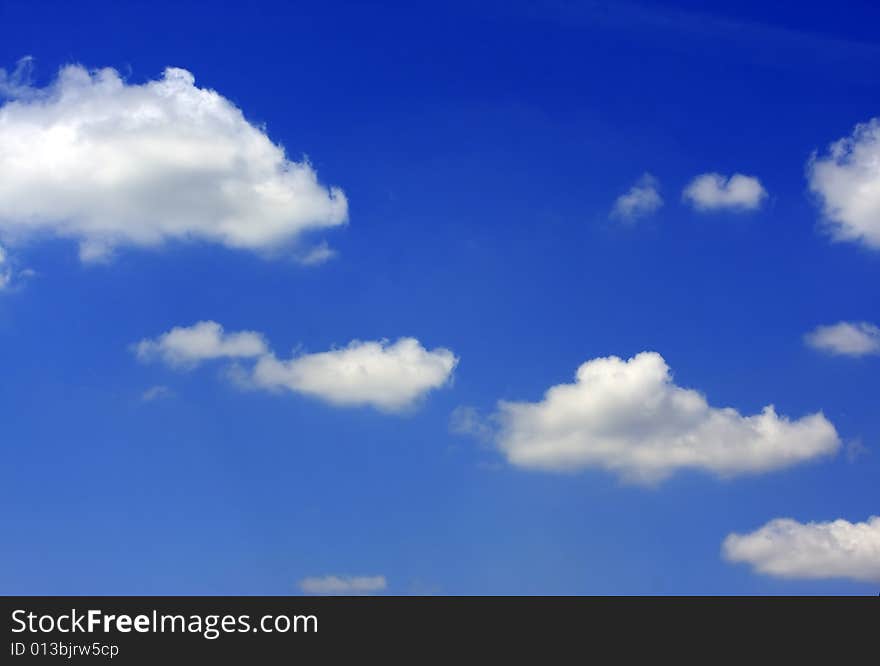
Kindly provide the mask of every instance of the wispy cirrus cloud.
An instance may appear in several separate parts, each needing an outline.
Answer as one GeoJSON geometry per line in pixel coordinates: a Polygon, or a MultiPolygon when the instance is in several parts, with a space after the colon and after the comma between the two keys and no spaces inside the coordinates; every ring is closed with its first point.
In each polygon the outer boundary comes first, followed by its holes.
{"type": "Polygon", "coordinates": [[[0,290],[2,290],[9,286],[12,280],[12,270],[9,266],[6,252],[2,245],[0,248],[0,290]]]}
{"type": "Polygon", "coordinates": [[[298,262],[306,266],[316,266],[324,263],[336,257],[338,253],[334,249],[330,248],[326,241],[324,241],[311,248],[301,255],[296,258],[298,262]]]}
{"type": "Polygon", "coordinates": [[[20,268],[17,261],[11,257],[4,246],[0,245],[0,291],[13,289],[22,285],[23,281],[34,276],[36,272],[29,268],[20,268]]]}
{"type": "Polygon", "coordinates": [[[4,69],[0,67],[0,98],[5,98],[9,99],[18,98],[24,98],[34,93],[34,90],[31,84],[34,65],[34,59],[31,55],[20,58],[12,72],[8,72],[4,69]]]}
{"type": "Polygon", "coordinates": [[[141,395],[141,400],[144,402],[152,402],[171,397],[172,393],[168,386],[160,385],[156,385],[145,390],[141,395]]]}
{"type": "Polygon", "coordinates": [[[298,586],[304,593],[312,595],[357,595],[372,594],[384,591],[388,584],[384,575],[358,576],[327,575],[316,577],[308,577],[299,581],[298,586]]]}
{"type": "Polygon", "coordinates": [[[450,415],[449,420],[449,430],[454,434],[472,437],[482,442],[491,442],[495,432],[494,425],[489,417],[483,414],[474,407],[462,405],[455,408],[450,415]]]}

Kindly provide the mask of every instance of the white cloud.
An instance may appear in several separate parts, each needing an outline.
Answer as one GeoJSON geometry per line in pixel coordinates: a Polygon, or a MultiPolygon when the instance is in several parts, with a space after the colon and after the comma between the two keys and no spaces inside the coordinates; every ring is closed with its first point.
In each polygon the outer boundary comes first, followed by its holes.
{"type": "Polygon", "coordinates": [[[25,97],[32,93],[31,82],[33,70],[33,57],[29,56],[25,56],[18,61],[15,68],[11,73],[7,73],[4,69],[0,68],[0,98],[18,98],[25,97]]]}
{"type": "Polygon", "coordinates": [[[813,348],[837,355],[860,356],[875,354],[880,354],[880,328],[867,322],[840,322],[833,325],[819,326],[805,336],[806,343],[813,348]]]}
{"type": "Polygon", "coordinates": [[[449,420],[449,428],[452,433],[459,435],[466,435],[477,439],[484,442],[491,441],[495,432],[491,420],[482,414],[476,408],[468,406],[458,406],[451,412],[449,420]]]}
{"type": "Polygon", "coordinates": [[[696,177],[687,185],[683,192],[683,199],[699,211],[715,211],[725,209],[744,211],[758,209],[768,195],[761,183],[756,177],[734,174],[728,178],[718,173],[706,173],[696,177]]]}
{"type": "Polygon", "coordinates": [[[221,325],[212,321],[203,321],[189,327],[177,327],[155,339],[145,339],[134,345],[135,354],[142,360],[160,360],[173,367],[191,367],[203,361],[215,359],[240,360],[250,359],[254,361],[252,368],[235,365],[231,372],[238,383],[247,387],[274,390],[284,389],[318,398],[335,405],[348,406],[367,405],[386,411],[400,411],[410,406],[431,390],[442,387],[449,382],[459,359],[444,347],[428,351],[415,338],[401,338],[392,344],[388,340],[372,341],[352,341],[346,347],[323,352],[297,355],[287,360],[279,359],[270,350],[263,336],[253,331],[226,333],[221,325]]]}
{"type": "Polygon", "coordinates": [[[158,358],[173,366],[194,366],[206,360],[219,359],[251,358],[267,354],[268,349],[262,336],[258,333],[250,331],[226,333],[221,325],[212,321],[201,321],[189,327],[176,327],[155,339],[144,339],[135,345],[135,351],[139,359],[146,361],[158,358]]]}
{"type": "Polygon", "coordinates": [[[193,76],[185,69],[167,68],[160,79],[141,84],[128,84],[111,68],[89,71],[77,64],[64,67],[50,86],[39,89],[25,87],[21,74],[1,77],[6,93],[17,97],[0,107],[0,230],[8,240],[47,234],[78,240],[83,261],[102,260],[120,246],[155,247],[174,240],[195,240],[258,251],[272,251],[295,242],[302,232],[345,224],[348,204],[342,190],[321,186],[310,163],[289,161],[282,147],[273,143],[261,128],[249,123],[234,104],[213,90],[196,87],[193,76]]]}
{"type": "Polygon", "coordinates": [[[645,173],[629,191],[616,199],[611,213],[612,217],[628,221],[632,221],[650,214],[656,211],[664,204],[658,190],[658,181],[650,173],[645,173]]]}
{"type": "Polygon", "coordinates": [[[831,234],[836,240],[857,241],[875,249],[880,249],[880,118],[874,118],[865,123],[857,125],[851,136],[843,138],[831,144],[827,154],[821,156],[814,154],[807,165],[807,176],[810,188],[819,197],[831,234]]]}
{"type": "Polygon", "coordinates": [[[144,402],[150,402],[172,396],[171,390],[166,386],[158,385],[150,388],[143,392],[141,397],[144,402]]]}
{"type": "Polygon", "coordinates": [[[0,246],[0,290],[3,290],[10,285],[12,278],[12,272],[8,265],[7,255],[5,250],[1,244],[0,246]]]}
{"type": "Polygon", "coordinates": [[[8,253],[5,247],[0,244],[0,292],[7,289],[11,290],[21,286],[22,281],[33,277],[37,274],[30,268],[19,269],[16,262],[8,253]]]}
{"type": "Polygon", "coordinates": [[[256,386],[269,389],[283,388],[313,396],[334,404],[344,406],[369,405],[385,411],[398,411],[409,406],[427,392],[447,384],[458,361],[451,351],[440,348],[428,351],[415,338],[402,338],[392,344],[385,341],[353,341],[343,348],[319,353],[301,355],[285,361],[270,355],[263,356],[257,362],[252,374],[252,381],[256,386]]]}
{"type": "Polygon", "coordinates": [[[760,573],[779,577],[812,579],[847,578],[859,581],[880,582],[880,517],[874,515],[865,522],[853,523],[840,519],[829,522],[814,522],[803,524],[788,518],[775,519],[754,532],[745,535],[729,534],[723,542],[722,553],[728,561],[749,563],[760,573]]]}
{"type": "Polygon", "coordinates": [[[841,443],[834,427],[820,412],[793,421],[777,414],[771,405],[758,414],[745,417],[732,408],[712,408],[701,393],[674,385],[666,361],[655,352],[643,352],[626,361],[614,356],[589,360],[578,368],[575,383],[552,386],[538,403],[499,401],[497,444],[511,464],[525,468],[552,471],[571,471],[593,467],[609,470],[634,483],[656,483],[684,469],[704,470],[720,476],[762,473],[791,466],[836,452],[841,443]]]}
{"type": "Polygon", "coordinates": [[[848,462],[853,463],[862,457],[871,454],[870,448],[866,447],[860,438],[857,438],[850,441],[846,444],[845,451],[846,458],[848,462]]]}
{"type": "Polygon", "coordinates": [[[374,576],[343,576],[330,575],[319,577],[308,577],[299,581],[299,587],[304,593],[312,595],[356,595],[380,592],[386,589],[387,585],[386,577],[380,575],[374,576]]]}
{"type": "Polygon", "coordinates": [[[310,249],[304,254],[297,259],[302,264],[308,266],[314,266],[322,264],[337,256],[337,252],[328,246],[327,242],[323,242],[310,249]]]}

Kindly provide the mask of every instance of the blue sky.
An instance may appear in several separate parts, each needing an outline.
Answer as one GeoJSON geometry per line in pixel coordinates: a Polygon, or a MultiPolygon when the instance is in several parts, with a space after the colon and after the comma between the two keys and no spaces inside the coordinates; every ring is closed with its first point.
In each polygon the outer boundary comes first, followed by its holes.
{"type": "MultiPolygon", "coordinates": [[[[880,513],[876,329],[861,327],[862,353],[841,345],[841,329],[828,329],[824,345],[809,333],[844,322],[880,325],[878,226],[880,175],[870,171],[871,139],[858,138],[867,172],[835,166],[827,146],[878,115],[879,10],[870,3],[800,4],[597,3],[405,5],[246,3],[48,3],[37,12],[29,3],[1,0],[0,64],[7,72],[7,102],[25,110],[0,129],[0,145],[31,122],[63,65],[116,69],[123,87],[148,85],[172,66],[192,72],[197,87],[214,90],[298,165],[306,155],[320,186],[344,190],[348,223],[321,212],[303,232],[246,246],[239,229],[217,236],[211,214],[184,239],[131,240],[176,212],[181,179],[160,182],[145,205],[117,189],[45,212],[63,198],[56,182],[15,180],[31,153],[0,189],[0,235],[10,282],[0,293],[0,336],[5,380],[0,385],[3,463],[0,467],[0,592],[15,594],[292,594],[310,577],[385,577],[377,591],[395,594],[727,594],[876,593],[879,528],[865,521],[880,513]],[[714,407],[738,410],[722,438],[712,426],[678,426],[678,412],[631,424],[638,400],[608,425],[575,408],[577,461],[541,458],[551,469],[524,463],[510,451],[532,452],[551,437],[530,419],[550,387],[571,383],[582,363],[611,356],[627,360],[646,350],[660,354],[672,377],[645,390],[695,389],[714,407]],[[415,338],[427,356],[450,349],[458,363],[402,406],[382,406],[384,374],[347,402],[329,390],[313,390],[298,360],[359,342],[415,338]],[[783,442],[797,448],[812,437],[821,453],[801,448],[797,463],[772,465],[763,458],[669,468],[660,478],[634,480],[632,451],[644,440],[686,433],[710,459],[718,440],[752,432],[743,420],[769,404],[794,422],[820,412],[836,434],[806,428],[783,442]],[[724,557],[721,548],[730,533],[751,534],[779,517],[798,521],[772,554],[779,568],[813,545],[809,531],[841,518],[862,531],[855,563],[823,550],[814,569],[773,576],[763,556],[724,557]],[[161,354],[163,333],[210,320],[231,332],[254,331],[272,353],[176,364],[161,354]],[[725,181],[698,202],[681,194],[699,175],[755,178],[761,193],[732,194],[725,181]],[[106,256],[90,257],[80,247],[109,237],[75,225],[113,201],[113,234],[106,256]],[[614,215],[615,200],[641,182],[655,189],[663,204],[639,215],[614,215]],[[605,428],[614,430],[615,461],[583,462],[605,428]],[[254,358],[280,364],[288,390],[250,373],[254,358]],[[841,181],[817,185],[808,167],[813,152],[841,181]],[[827,202],[856,195],[868,191],[829,226],[827,202]],[[463,406],[475,417],[468,434],[449,424],[463,406]],[[310,249],[325,247],[336,255],[317,265],[302,261],[310,249]],[[31,82],[11,75],[24,56],[33,57],[31,82]],[[532,405],[507,416],[498,401],[532,405]],[[159,352],[139,356],[134,345],[144,339],[159,352]],[[862,229],[862,237],[842,239],[840,229],[862,229]]],[[[102,154],[87,153],[77,182],[102,166],[102,154]]],[[[612,375],[583,400],[620,387],[612,375]]]]}

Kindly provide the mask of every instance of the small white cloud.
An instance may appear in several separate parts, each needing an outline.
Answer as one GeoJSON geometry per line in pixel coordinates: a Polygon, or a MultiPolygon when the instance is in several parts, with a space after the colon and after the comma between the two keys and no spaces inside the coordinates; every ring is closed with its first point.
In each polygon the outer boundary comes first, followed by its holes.
{"type": "Polygon", "coordinates": [[[313,266],[322,264],[332,259],[337,256],[337,252],[329,246],[325,241],[309,250],[303,255],[298,258],[299,263],[308,266],[313,266]]]}
{"type": "Polygon", "coordinates": [[[612,209],[611,217],[627,221],[633,221],[646,216],[656,211],[664,204],[658,190],[658,180],[646,172],[629,191],[617,198],[612,209]]]}
{"type": "Polygon", "coordinates": [[[166,386],[158,385],[150,388],[143,392],[141,397],[144,402],[150,402],[172,396],[171,390],[166,386]]]}
{"type": "Polygon", "coordinates": [[[227,371],[227,376],[243,387],[271,390],[287,390],[315,397],[335,405],[346,406],[364,405],[391,412],[404,410],[432,390],[447,385],[459,360],[451,351],[443,348],[427,350],[414,338],[401,338],[392,344],[388,340],[372,341],[352,341],[346,347],[318,353],[300,354],[286,360],[280,359],[271,351],[262,335],[252,331],[227,333],[218,322],[204,321],[189,327],[177,327],[155,339],[144,339],[132,347],[139,359],[146,361],[158,359],[173,367],[192,367],[201,362],[214,359],[232,360],[236,362],[227,371]]]}
{"type": "Polygon", "coordinates": [[[159,359],[172,366],[192,367],[206,360],[219,359],[252,358],[268,353],[268,349],[262,336],[258,333],[250,331],[226,333],[221,325],[213,321],[201,321],[189,327],[176,327],[155,339],[144,339],[135,345],[135,351],[138,358],[144,361],[159,359]]]}
{"type": "Polygon", "coordinates": [[[634,483],[656,483],[683,469],[703,470],[722,476],[762,473],[784,468],[835,453],[841,444],[835,428],[820,412],[793,421],[778,415],[771,405],[758,414],[745,417],[733,408],[713,408],[699,392],[674,385],[666,361],[655,352],[643,352],[626,361],[614,356],[587,361],[577,370],[575,383],[552,386],[538,403],[500,401],[497,418],[501,426],[496,443],[513,466],[548,471],[572,471],[593,467],[609,470],[634,483]]]}
{"type": "Polygon", "coordinates": [[[491,422],[491,419],[482,414],[476,408],[468,406],[458,406],[451,412],[449,420],[449,429],[453,434],[469,436],[481,441],[486,442],[491,441],[495,434],[495,430],[491,422]]]}
{"type": "Polygon", "coordinates": [[[813,154],[807,166],[807,177],[810,189],[818,196],[832,237],[837,240],[860,242],[871,248],[880,249],[880,117],[856,126],[851,136],[843,138],[831,144],[826,155],[813,154]]]}
{"type": "Polygon", "coordinates": [[[874,515],[865,522],[853,523],[840,519],[829,522],[814,522],[803,524],[788,518],[775,519],[754,532],[742,535],[733,533],[727,536],[722,545],[723,556],[730,562],[751,564],[759,573],[786,578],[817,579],[846,578],[858,581],[880,582],[880,517],[874,515]]]}
{"type": "Polygon", "coordinates": [[[0,248],[0,290],[5,289],[10,284],[12,277],[11,269],[8,266],[6,251],[1,245],[0,248]]]}
{"type": "Polygon", "coordinates": [[[861,439],[857,438],[850,441],[846,444],[845,451],[846,458],[848,462],[852,463],[865,456],[870,454],[870,449],[866,446],[864,444],[861,439]]]}
{"type": "Polygon", "coordinates": [[[272,142],[262,128],[250,123],[233,103],[213,90],[196,87],[193,75],[184,69],[167,68],[160,79],[130,85],[112,68],[90,71],[76,64],[61,69],[56,80],[46,88],[28,87],[25,62],[12,75],[0,74],[3,91],[15,99],[0,106],[0,229],[9,239],[50,235],[77,240],[82,261],[105,261],[117,247],[158,247],[170,241],[196,240],[255,251],[273,251],[295,242],[304,232],[341,225],[347,221],[347,201],[341,189],[322,187],[309,161],[290,161],[281,146],[272,142]]]}
{"type": "Polygon", "coordinates": [[[285,361],[268,354],[259,358],[252,374],[252,381],[256,386],[269,389],[285,388],[295,392],[310,395],[334,404],[344,406],[368,405],[387,411],[399,411],[408,407],[429,391],[447,384],[459,359],[449,350],[441,348],[428,351],[415,338],[402,338],[392,344],[387,341],[353,341],[343,348],[325,352],[301,355],[285,361]]]}
{"type": "Polygon", "coordinates": [[[299,587],[304,593],[312,595],[358,595],[376,593],[385,590],[387,586],[386,578],[382,575],[370,576],[345,576],[330,575],[318,577],[308,577],[299,581],[299,587]]]}
{"type": "Polygon", "coordinates": [[[833,325],[819,326],[805,336],[806,343],[813,348],[836,355],[843,355],[856,357],[868,355],[880,354],[880,328],[867,322],[840,322],[833,325]]]}
{"type": "Polygon", "coordinates": [[[15,268],[15,263],[9,255],[4,247],[0,244],[0,291],[7,289],[13,289],[20,285],[22,280],[33,277],[36,273],[30,268],[19,269],[15,268]]]}
{"type": "Polygon", "coordinates": [[[743,211],[755,210],[759,208],[768,195],[761,183],[756,177],[734,174],[728,178],[718,173],[706,173],[698,176],[691,181],[683,191],[683,200],[699,211],[715,211],[725,209],[743,211]]]}

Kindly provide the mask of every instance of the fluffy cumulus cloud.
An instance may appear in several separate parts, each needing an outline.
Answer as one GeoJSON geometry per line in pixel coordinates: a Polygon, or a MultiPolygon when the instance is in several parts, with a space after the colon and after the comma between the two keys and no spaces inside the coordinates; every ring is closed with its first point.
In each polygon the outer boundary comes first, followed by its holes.
{"type": "Polygon", "coordinates": [[[813,348],[836,355],[857,356],[880,354],[880,328],[868,322],[840,322],[833,325],[819,326],[805,336],[806,343],[813,348]]]}
{"type": "Polygon", "coordinates": [[[83,260],[101,260],[119,246],[156,247],[173,240],[197,240],[256,251],[271,251],[295,243],[304,232],[340,225],[347,221],[347,202],[342,190],[321,185],[311,164],[288,159],[283,148],[270,140],[263,129],[249,122],[234,104],[215,91],[196,86],[193,75],[184,69],[168,68],[159,79],[140,84],[127,83],[113,68],[90,71],[79,65],[62,67],[55,81],[45,88],[34,89],[22,81],[23,73],[0,76],[0,93],[14,96],[0,107],[0,233],[12,240],[49,234],[77,240],[83,260]]]}
{"type": "Polygon", "coordinates": [[[194,366],[204,361],[215,359],[253,358],[268,353],[268,348],[262,336],[258,333],[250,331],[227,333],[221,325],[212,321],[201,321],[189,327],[176,327],[154,339],[144,339],[135,345],[135,353],[142,360],[160,359],[172,366],[194,366]]]}
{"type": "Polygon", "coordinates": [[[831,144],[827,152],[822,155],[814,154],[807,165],[807,176],[810,188],[819,198],[824,214],[833,237],[838,240],[861,242],[874,249],[880,249],[880,118],[874,118],[856,127],[851,136],[843,138],[831,144]]]}
{"type": "Polygon", "coordinates": [[[653,484],[680,470],[703,470],[721,476],[762,473],[791,466],[833,453],[841,446],[835,427],[819,412],[794,420],[778,415],[771,405],[758,414],[745,416],[732,408],[712,408],[701,393],[675,385],[663,357],[653,352],[643,352],[628,360],[612,357],[593,359],[579,366],[574,383],[551,386],[540,402],[500,402],[496,418],[501,426],[496,436],[498,446],[511,464],[524,468],[552,471],[570,471],[593,467],[608,470],[631,482],[653,484]]]}
{"type": "Polygon", "coordinates": [[[722,210],[747,211],[759,209],[768,194],[757,178],[736,173],[729,178],[717,173],[706,173],[696,177],[687,185],[683,192],[683,199],[697,210],[706,212],[722,210]]]}
{"type": "Polygon", "coordinates": [[[146,361],[157,359],[173,367],[191,367],[206,360],[223,359],[252,362],[248,368],[236,366],[238,380],[247,387],[270,390],[286,390],[315,397],[335,405],[346,406],[371,406],[384,411],[401,411],[411,406],[429,391],[447,385],[459,360],[450,350],[442,348],[427,350],[415,338],[402,338],[393,343],[386,341],[353,341],[345,347],[324,352],[300,354],[288,359],[279,359],[268,347],[262,335],[252,331],[228,333],[217,322],[207,321],[188,327],[177,327],[154,339],[145,339],[133,346],[137,357],[146,361]]]}
{"type": "Polygon", "coordinates": [[[254,368],[252,379],[256,386],[271,389],[282,388],[320,398],[337,405],[370,405],[384,410],[393,411],[404,409],[420,396],[447,383],[458,361],[454,354],[446,349],[426,350],[415,338],[402,338],[392,344],[386,341],[354,341],[344,348],[318,353],[301,355],[288,360],[280,360],[271,354],[261,357],[254,368]]]}
{"type": "Polygon", "coordinates": [[[880,582],[880,517],[874,515],[865,522],[854,523],[841,519],[828,522],[813,522],[805,524],[786,518],[775,519],[753,532],[746,534],[729,534],[723,543],[722,552],[726,559],[732,562],[751,564],[759,573],[780,577],[810,579],[847,578],[859,581],[880,582]]]}
{"type": "Polygon", "coordinates": [[[380,575],[372,576],[346,576],[329,575],[318,577],[308,577],[299,581],[299,587],[304,593],[312,595],[358,595],[376,593],[385,590],[387,586],[386,578],[380,575]]]}
{"type": "Polygon", "coordinates": [[[645,173],[627,192],[617,198],[612,209],[611,217],[627,221],[633,221],[657,211],[664,203],[658,189],[658,181],[650,173],[645,173]]]}

